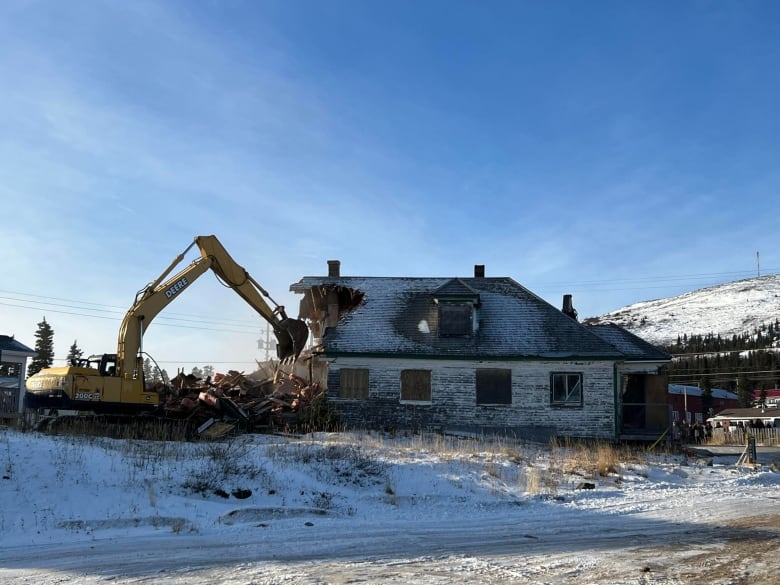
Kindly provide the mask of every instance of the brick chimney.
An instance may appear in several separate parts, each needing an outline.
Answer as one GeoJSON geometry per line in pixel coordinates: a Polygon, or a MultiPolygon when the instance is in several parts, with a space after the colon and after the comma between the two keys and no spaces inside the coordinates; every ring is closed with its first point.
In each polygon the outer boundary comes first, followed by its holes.
{"type": "Polygon", "coordinates": [[[340,278],[340,260],[328,260],[328,277],[336,278],[340,278]]]}
{"type": "Polygon", "coordinates": [[[477,278],[484,278],[485,276],[485,265],[474,265],[474,277],[477,278]]]}
{"type": "Polygon", "coordinates": [[[572,301],[572,294],[565,294],[563,297],[563,304],[562,311],[563,313],[576,321],[578,313],[577,313],[576,309],[574,309],[572,301]]]}

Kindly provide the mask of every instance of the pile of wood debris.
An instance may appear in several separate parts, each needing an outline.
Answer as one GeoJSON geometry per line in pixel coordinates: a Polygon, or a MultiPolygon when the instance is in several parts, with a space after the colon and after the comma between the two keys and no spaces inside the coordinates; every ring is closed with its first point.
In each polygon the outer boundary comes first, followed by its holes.
{"type": "Polygon", "coordinates": [[[196,437],[213,439],[237,432],[268,432],[276,430],[290,431],[298,428],[306,410],[323,391],[317,382],[310,383],[292,371],[285,371],[277,362],[269,364],[258,364],[259,370],[249,375],[233,370],[202,379],[190,374],[180,373],[170,381],[172,388],[164,399],[164,410],[167,417],[187,420],[196,437]]]}

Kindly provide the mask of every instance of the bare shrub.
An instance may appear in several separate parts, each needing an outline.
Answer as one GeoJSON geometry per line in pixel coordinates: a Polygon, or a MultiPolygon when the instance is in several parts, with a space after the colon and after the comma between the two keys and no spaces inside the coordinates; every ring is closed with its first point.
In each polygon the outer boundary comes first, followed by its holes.
{"type": "Polygon", "coordinates": [[[328,402],[326,392],[322,392],[312,400],[308,406],[302,411],[300,420],[297,425],[300,430],[306,433],[322,431],[330,432],[343,430],[344,426],[339,417],[337,412],[328,402]]]}
{"type": "Polygon", "coordinates": [[[359,444],[347,443],[328,443],[324,444],[313,442],[298,441],[285,445],[275,445],[268,448],[267,453],[272,460],[289,465],[291,462],[309,468],[320,481],[347,484],[364,485],[382,483],[386,476],[389,465],[386,461],[377,458],[374,452],[359,444]]]}
{"type": "Polygon", "coordinates": [[[264,478],[264,485],[272,484],[270,474],[260,465],[251,459],[248,447],[248,443],[244,441],[231,440],[224,442],[216,442],[199,445],[200,456],[196,455],[193,459],[199,463],[195,468],[190,470],[183,484],[184,487],[198,493],[214,492],[222,489],[222,485],[229,480],[232,484],[241,480],[254,480],[260,477],[264,478]]]}

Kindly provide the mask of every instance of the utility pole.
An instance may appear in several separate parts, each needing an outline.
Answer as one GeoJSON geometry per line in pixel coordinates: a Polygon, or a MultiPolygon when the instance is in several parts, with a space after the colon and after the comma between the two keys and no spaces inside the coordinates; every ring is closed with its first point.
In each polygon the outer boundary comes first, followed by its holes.
{"type": "Polygon", "coordinates": [[[258,339],[258,349],[265,351],[264,361],[266,362],[270,360],[271,352],[274,351],[275,353],[276,346],[276,342],[271,340],[271,336],[270,325],[266,323],[265,335],[265,339],[258,339]]]}

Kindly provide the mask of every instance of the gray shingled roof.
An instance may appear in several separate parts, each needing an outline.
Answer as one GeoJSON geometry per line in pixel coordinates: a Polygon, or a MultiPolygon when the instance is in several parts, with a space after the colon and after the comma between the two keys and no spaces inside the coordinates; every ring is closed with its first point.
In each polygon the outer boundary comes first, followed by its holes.
{"type": "Polygon", "coordinates": [[[594,333],[615,347],[623,353],[630,359],[635,360],[671,360],[671,356],[665,352],[653,345],[630,332],[614,324],[600,324],[598,325],[587,325],[594,333]]]}
{"type": "Polygon", "coordinates": [[[0,335],[0,351],[11,351],[27,353],[35,356],[35,351],[10,336],[4,335],[0,335]]]}
{"type": "Polygon", "coordinates": [[[302,294],[311,288],[323,285],[336,285],[360,290],[365,296],[363,302],[354,310],[342,316],[337,327],[328,331],[322,343],[327,354],[362,354],[422,357],[489,359],[516,359],[539,358],[549,359],[596,358],[622,360],[626,355],[581,324],[569,317],[510,278],[428,278],[406,277],[340,277],[308,276],[290,287],[291,291],[302,294]],[[438,311],[433,299],[436,293],[449,284],[461,292],[472,290],[479,294],[480,306],[478,310],[479,328],[475,336],[467,337],[438,337],[438,311]]]}
{"type": "Polygon", "coordinates": [[[460,278],[452,278],[446,282],[432,293],[432,296],[436,298],[452,298],[477,299],[479,294],[476,290],[469,286],[460,278]]]}
{"type": "Polygon", "coordinates": [[[774,417],[780,416],[780,411],[776,408],[771,408],[763,409],[754,407],[752,408],[733,408],[721,410],[720,412],[716,413],[716,416],[728,418],[730,417],[737,418],[751,418],[774,417]]]}

